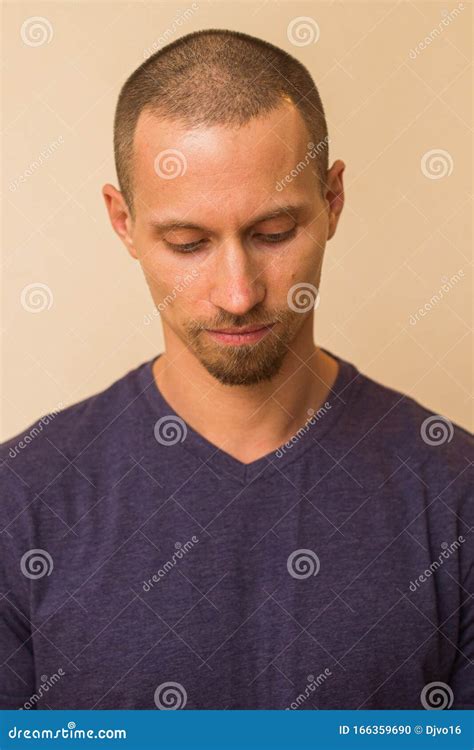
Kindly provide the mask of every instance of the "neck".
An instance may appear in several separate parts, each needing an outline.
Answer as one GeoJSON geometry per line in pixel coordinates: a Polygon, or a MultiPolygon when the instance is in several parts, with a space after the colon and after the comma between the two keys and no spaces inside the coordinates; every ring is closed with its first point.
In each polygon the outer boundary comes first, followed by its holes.
{"type": "Polygon", "coordinates": [[[318,347],[311,343],[301,343],[289,351],[278,374],[272,380],[259,383],[254,386],[233,386],[223,385],[210,375],[191,351],[186,346],[171,352],[169,347],[154,363],[154,375],[157,386],[168,403],[191,427],[216,446],[246,463],[270,452],[285,443],[307,421],[309,408],[316,411],[327,399],[338,372],[338,362],[318,347]]]}

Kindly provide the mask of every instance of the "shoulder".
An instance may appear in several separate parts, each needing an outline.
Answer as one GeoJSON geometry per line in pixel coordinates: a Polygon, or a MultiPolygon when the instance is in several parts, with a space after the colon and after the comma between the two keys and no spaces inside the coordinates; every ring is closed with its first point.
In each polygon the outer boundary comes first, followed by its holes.
{"type": "Polygon", "coordinates": [[[118,379],[105,389],[62,410],[43,415],[19,433],[0,444],[0,474],[5,496],[20,498],[34,497],[35,493],[41,492],[78,459],[77,467],[80,472],[80,458],[87,455],[89,461],[99,453],[101,464],[113,453],[117,442],[117,431],[130,432],[130,423],[133,419],[133,406],[140,394],[137,379],[138,372],[148,363],[143,363],[118,379]]]}
{"type": "Polygon", "coordinates": [[[474,465],[473,461],[474,435],[445,414],[440,414],[404,392],[383,384],[354,368],[352,387],[346,389],[345,417],[341,422],[334,446],[334,456],[346,475],[340,481],[352,487],[357,507],[370,507],[374,514],[374,522],[379,521],[387,530],[388,538],[398,539],[405,531],[416,538],[421,545],[433,550],[446,542],[470,540],[468,544],[462,544],[452,572],[456,579],[466,581],[473,570],[473,548],[471,535],[474,528],[474,465]],[[341,444],[341,451],[336,451],[338,440],[341,444]]]}
{"type": "Polygon", "coordinates": [[[378,465],[389,465],[393,468],[405,466],[408,471],[415,474],[430,487],[431,493],[460,490],[464,488],[467,493],[472,492],[474,435],[447,415],[438,413],[410,395],[381,383],[355,369],[354,387],[350,399],[349,419],[357,438],[357,444],[352,450],[370,455],[373,469],[376,474],[378,465]]]}

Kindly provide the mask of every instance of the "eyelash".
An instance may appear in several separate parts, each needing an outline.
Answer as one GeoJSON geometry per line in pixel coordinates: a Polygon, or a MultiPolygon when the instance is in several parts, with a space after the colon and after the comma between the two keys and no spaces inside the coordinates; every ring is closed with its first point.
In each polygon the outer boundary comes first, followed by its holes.
{"type": "MultiPolygon", "coordinates": [[[[296,224],[292,229],[285,232],[270,234],[258,234],[253,236],[264,238],[264,241],[270,244],[277,244],[291,238],[295,234],[296,228],[296,224]]],[[[173,250],[182,253],[190,253],[196,250],[198,250],[202,240],[194,243],[179,244],[175,244],[167,242],[165,243],[173,250]]]]}

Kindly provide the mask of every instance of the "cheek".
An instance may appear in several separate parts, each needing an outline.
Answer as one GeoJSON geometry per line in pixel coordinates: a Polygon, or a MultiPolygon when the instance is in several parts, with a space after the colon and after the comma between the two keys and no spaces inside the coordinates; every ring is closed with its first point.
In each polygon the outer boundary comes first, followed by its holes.
{"type": "Polygon", "coordinates": [[[161,303],[165,311],[164,316],[176,321],[200,315],[204,317],[214,311],[209,299],[209,287],[205,271],[200,272],[197,264],[183,267],[183,263],[176,262],[173,258],[165,262],[149,256],[143,260],[141,265],[155,304],[161,303]]]}
{"type": "Polygon", "coordinates": [[[168,268],[164,268],[162,263],[158,262],[157,258],[149,255],[140,257],[140,263],[143,274],[153,300],[156,306],[164,304],[169,307],[169,300],[173,300],[173,285],[174,287],[173,277],[168,268]]]}
{"type": "Polygon", "coordinates": [[[295,255],[294,262],[290,263],[292,278],[296,281],[304,280],[314,283],[320,278],[321,265],[324,253],[324,239],[312,231],[311,236],[307,236],[301,246],[300,251],[295,255]]]}
{"type": "Polygon", "coordinates": [[[315,238],[306,235],[300,241],[292,244],[284,254],[273,263],[269,264],[265,277],[268,284],[268,294],[274,298],[278,295],[279,300],[286,295],[290,287],[299,282],[307,281],[314,283],[319,277],[320,266],[323,253],[322,249],[315,243],[315,238]]]}
{"type": "Polygon", "coordinates": [[[149,285],[154,291],[166,293],[171,289],[176,282],[174,277],[178,278],[179,271],[172,259],[165,255],[162,248],[149,243],[140,253],[139,258],[140,265],[149,285]]]}

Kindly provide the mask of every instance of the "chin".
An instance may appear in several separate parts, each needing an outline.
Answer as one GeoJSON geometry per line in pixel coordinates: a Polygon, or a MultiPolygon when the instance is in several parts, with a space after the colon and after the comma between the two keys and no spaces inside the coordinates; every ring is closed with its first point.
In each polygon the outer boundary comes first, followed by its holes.
{"type": "Polygon", "coordinates": [[[209,373],[213,377],[223,385],[242,386],[252,386],[256,384],[273,380],[280,370],[287,351],[258,352],[254,346],[241,346],[235,350],[216,354],[215,356],[199,356],[200,362],[209,373]]]}

